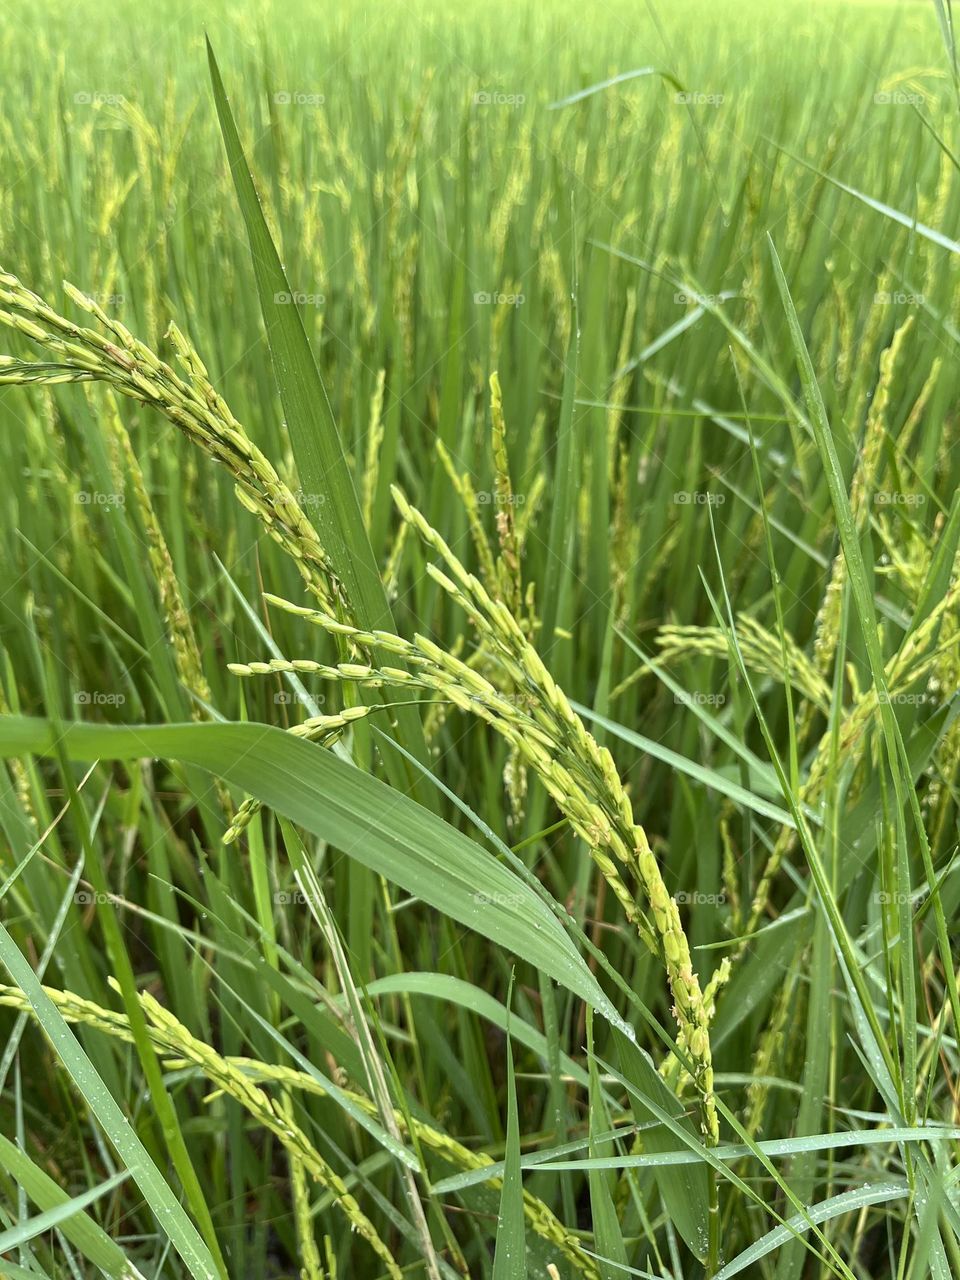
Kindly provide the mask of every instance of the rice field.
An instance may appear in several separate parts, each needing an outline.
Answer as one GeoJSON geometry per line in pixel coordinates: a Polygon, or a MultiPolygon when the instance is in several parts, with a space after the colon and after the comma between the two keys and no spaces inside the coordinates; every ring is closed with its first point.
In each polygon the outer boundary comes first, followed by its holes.
{"type": "Polygon", "coordinates": [[[161,5],[10,2],[0,20],[0,1172],[0,1276],[131,1280],[457,1280],[699,1280],[946,1280],[960,1274],[959,864],[960,706],[960,79],[949,0],[575,4],[562,0],[447,7],[421,0],[161,5]]]}

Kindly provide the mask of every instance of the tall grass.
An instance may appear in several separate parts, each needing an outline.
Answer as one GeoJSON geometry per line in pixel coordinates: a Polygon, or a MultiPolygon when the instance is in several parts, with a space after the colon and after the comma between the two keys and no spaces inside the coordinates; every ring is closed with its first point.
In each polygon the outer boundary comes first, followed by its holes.
{"type": "Polygon", "coordinates": [[[957,96],[950,6],[876,3],[623,5],[586,12],[564,1],[448,13],[427,4],[191,8],[15,5],[0,27],[0,454],[4,468],[0,656],[0,1023],[0,1257],[9,1276],[590,1276],[948,1277],[960,1273],[957,925],[958,639],[957,96]]]}

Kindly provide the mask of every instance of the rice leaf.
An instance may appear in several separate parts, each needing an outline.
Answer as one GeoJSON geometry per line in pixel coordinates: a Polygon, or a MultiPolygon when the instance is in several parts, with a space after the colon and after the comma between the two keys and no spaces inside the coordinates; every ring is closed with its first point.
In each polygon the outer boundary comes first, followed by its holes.
{"type": "Polygon", "coordinates": [[[0,716],[0,754],[46,754],[58,743],[70,759],[132,759],[145,756],[166,756],[196,764],[217,774],[452,918],[494,940],[587,1001],[616,1026],[625,1026],[552,914],[524,883],[466,836],[407,797],[334,756],[272,727],[248,724],[196,724],[177,726],[128,726],[62,725],[58,729],[40,720],[0,716]]]}

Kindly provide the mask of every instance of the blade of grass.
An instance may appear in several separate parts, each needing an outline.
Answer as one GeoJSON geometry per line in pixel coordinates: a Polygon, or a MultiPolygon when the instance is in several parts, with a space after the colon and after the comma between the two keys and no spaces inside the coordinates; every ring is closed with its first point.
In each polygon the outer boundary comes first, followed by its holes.
{"type": "MultiPolygon", "coordinates": [[[[493,1280],[527,1280],[525,1229],[521,1164],[519,1118],[511,1038],[508,1027],[506,1039],[507,1071],[507,1114],[506,1151],[493,1268],[493,1280]]],[[[512,1002],[512,981],[507,1003],[508,1011],[512,1002]]]]}
{"type": "Polygon", "coordinates": [[[671,73],[653,66],[647,66],[615,75],[554,102],[549,103],[547,109],[553,110],[574,104],[614,86],[636,79],[656,75],[679,91],[684,87],[671,73]]]}
{"type": "Polygon", "coordinates": [[[219,775],[451,917],[508,948],[587,1001],[615,1025],[630,1033],[553,915],[530,888],[472,840],[412,800],[334,756],[280,730],[253,724],[195,724],[176,726],[99,726],[74,723],[55,728],[47,721],[0,716],[0,754],[44,754],[61,748],[69,758],[127,759],[157,755],[182,759],[219,775]]]}
{"type": "MultiPolygon", "coordinates": [[[[100,1225],[84,1212],[75,1210],[67,1219],[59,1222],[59,1229],[84,1256],[112,1280],[142,1280],[142,1275],[100,1225]]],[[[0,1134],[0,1164],[41,1210],[53,1210],[70,1202],[67,1193],[26,1154],[4,1136],[0,1134]]]]}
{"type": "MultiPolygon", "coordinates": [[[[321,538],[345,589],[359,627],[395,631],[390,607],[366,529],[354,482],[326,391],[297,307],[291,303],[292,292],[268,227],[245,156],[210,40],[206,43],[212,85],[222,136],[248,237],[260,303],[277,381],[302,488],[312,496],[321,538]]],[[[404,703],[395,710],[401,742],[419,759],[426,760],[426,747],[416,709],[404,703]]],[[[410,776],[394,756],[384,760],[395,786],[409,786],[410,776]]]]}
{"type": "Polygon", "coordinates": [[[38,1236],[57,1229],[64,1229],[70,1220],[83,1214],[86,1208],[104,1195],[118,1187],[131,1175],[125,1168],[78,1196],[68,1197],[38,1214],[22,1221],[0,1233],[0,1255],[13,1251],[38,1236]]]}
{"type": "Polygon", "coordinates": [[[860,201],[865,206],[881,214],[888,219],[954,254],[960,253],[960,243],[879,199],[872,197],[845,183],[777,143],[772,139],[768,139],[775,147],[792,160],[808,169],[838,189],[860,201]]]}
{"type": "Polygon", "coordinates": [[[831,1220],[843,1214],[855,1212],[871,1206],[905,1198],[910,1194],[906,1183],[890,1183],[882,1186],[867,1186],[842,1193],[808,1207],[806,1215],[796,1215],[766,1234],[724,1266],[716,1275],[715,1280],[727,1280],[760,1260],[795,1236],[810,1229],[810,1223],[820,1224],[831,1220]]]}

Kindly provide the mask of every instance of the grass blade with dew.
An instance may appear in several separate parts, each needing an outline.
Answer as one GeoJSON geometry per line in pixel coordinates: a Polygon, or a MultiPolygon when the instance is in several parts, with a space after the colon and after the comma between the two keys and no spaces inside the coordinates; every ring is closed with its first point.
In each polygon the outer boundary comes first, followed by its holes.
{"type": "Polygon", "coordinates": [[[908,1197],[909,1191],[906,1183],[891,1183],[887,1185],[864,1187],[845,1192],[809,1207],[805,1215],[795,1215],[783,1225],[776,1227],[734,1258],[717,1272],[715,1280],[729,1280],[796,1236],[810,1229],[810,1222],[819,1225],[843,1214],[861,1211],[874,1204],[881,1204],[908,1197]]]}
{"type": "Polygon", "coordinates": [[[74,1218],[82,1214],[86,1208],[100,1198],[118,1187],[131,1176],[125,1168],[78,1196],[68,1197],[38,1214],[14,1225],[0,1233],[0,1255],[19,1249],[27,1242],[38,1236],[54,1230],[61,1230],[74,1218]]]}
{"type": "MultiPolygon", "coordinates": [[[[75,1203],[72,1215],[57,1223],[58,1228],[82,1254],[111,1280],[142,1280],[141,1274],[101,1226],[82,1210],[77,1210],[75,1203]]],[[[71,1202],[67,1193],[22,1151],[4,1136],[0,1134],[0,1165],[42,1211],[55,1210],[71,1202]]],[[[128,1176],[125,1172],[117,1178],[128,1176]]]]}
{"type": "MultiPolygon", "coordinates": [[[[680,1128],[690,1138],[691,1146],[695,1145],[695,1130],[676,1097],[669,1091],[646,1053],[637,1045],[618,1038],[618,1052],[624,1079],[629,1081],[630,1103],[638,1125],[647,1125],[652,1117],[658,1119],[657,1111],[670,1117],[670,1126],[660,1122],[656,1128],[643,1130],[642,1139],[645,1150],[653,1154],[676,1150],[676,1140],[671,1129],[680,1128]],[[655,1105],[648,1107],[647,1099],[655,1105]]],[[[655,1171],[657,1186],[670,1219],[695,1257],[704,1262],[708,1252],[710,1210],[708,1169],[704,1163],[692,1167],[658,1166],[655,1171]]]]}

